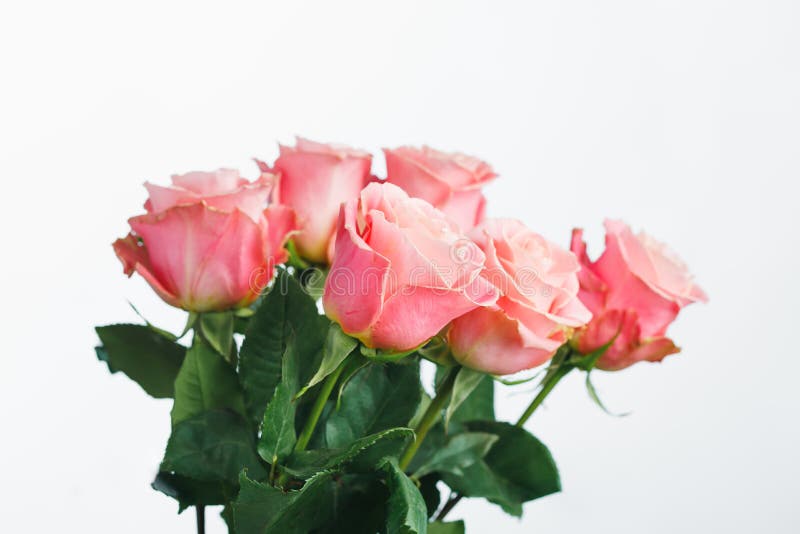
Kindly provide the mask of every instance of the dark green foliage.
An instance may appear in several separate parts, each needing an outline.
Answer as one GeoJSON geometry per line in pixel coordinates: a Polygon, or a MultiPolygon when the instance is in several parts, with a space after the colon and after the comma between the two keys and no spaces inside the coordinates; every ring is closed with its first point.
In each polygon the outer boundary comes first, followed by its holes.
{"type": "Polygon", "coordinates": [[[317,360],[317,365],[304,366],[300,372],[300,383],[306,383],[317,368],[329,322],[324,316],[319,315],[315,302],[287,272],[280,270],[271,290],[263,299],[255,314],[250,318],[239,358],[239,377],[243,387],[246,407],[249,415],[255,424],[261,423],[267,403],[272,397],[281,377],[281,361],[285,351],[288,337],[293,333],[297,341],[296,352],[317,360]]]}
{"type": "Polygon", "coordinates": [[[345,447],[362,437],[395,427],[407,427],[416,410],[421,398],[421,388],[418,363],[410,365],[395,365],[374,363],[368,366],[357,373],[344,388],[339,409],[332,412],[318,433],[316,442],[319,448],[338,448],[345,447]]]}
{"type": "Polygon", "coordinates": [[[186,352],[185,348],[152,328],[144,325],[126,324],[112,325],[97,327],[96,331],[102,343],[96,350],[97,357],[106,363],[111,373],[122,372],[138,384],[150,395],[156,398],[171,398],[174,393],[174,382],[186,352]]]}
{"type": "MultiPolygon", "coordinates": [[[[96,328],[102,343],[96,353],[112,372],[122,371],[155,398],[173,397],[172,430],[153,488],[177,500],[180,512],[190,506],[222,505],[222,516],[232,533],[245,534],[464,534],[464,522],[432,521],[441,505],[440,485],[446,484],[459,495],[486,498],[513,515],[520,515],[523,503],[560,490],[559,476],[550,453],[542,443],[522,428],[495,421],[493,377],[466,369],[439,367],[437,379],[452,369],[445,400],[432,405],[420,382],[419,353],[397,354],[366,348],[318,312],[317,303],[287,270],[280,270],[271,291],[250,309],[190,315],[194,336],[189,350],[176,342],[175,337],[148,325],[110,325],[96,328]],[[423,420],[419,435],[430,429],[407,469],[400,469],[397,459],[410,457],[415,437],[413,428],[423,420]],[[246,334],[240,352],[234,342],[234,331],[246,334]]],[[[595,360],[569,360],[571,353],[565,349],[558,353],[560,363],[591,368],[595,360]]]]}
{"type": "Polygon", "coordinates": [[[267,474],[256,452],[254,437],[246,420],[238,414],[225,410],[215,410],[202,413],[175,425],[167,445],[160,471],[172,473],[197,480],[210,482],[223,481],[236,483],[240,471],[244,468],[256,479],[264,478],[267,474]]]}
{"type": "Polygon", "coordinates": [[[560,491],[560,480],[555,463],[548,449],[537,439],[524,429],[504,423],[489,421],[476,421],[465,424],[469,431],[494,434],[499,438],[484,458],[463,469],[463,474],[444,473],[443,478],[448,485],[456,491],[468,497],[483,497],[499,505],[508,513],[519,516],[522,510],[522,503],[560,491]]]}

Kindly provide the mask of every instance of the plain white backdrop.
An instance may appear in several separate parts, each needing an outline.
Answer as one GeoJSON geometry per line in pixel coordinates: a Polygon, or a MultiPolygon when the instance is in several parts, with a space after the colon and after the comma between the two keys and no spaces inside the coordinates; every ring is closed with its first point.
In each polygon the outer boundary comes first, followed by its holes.
{"type": "MultiPolygon", "coordinates": [[[[251,157],[271,158],[295,134],[367,148],[421,143],[482,156],[502,175],[488,190],[490,215],[515,216],[566,247],[572,225],[585,226],[593,256],[602,251],[602,218],[619,217],[669,243],[686,260],[712,301],[686,309],[670,332],[685,351],[660,365],[640,365],[621,373],[595,375],[596,385],[612,410],[634,412],[627,418],[608,417],[589,401],[578,375],[566,379],[527,427],[551,447],[562,473],[564,492],[527,504],[521,522],[480,500],[464,501],[451,516],[467,518],[468,533],[735,533],[800,531],[800,463],[798,321],[800,125],[800,4],[792,1],[418,2],[134,2],[10,2],[0,6],[0,111],[2,358],[0,377],[0,532],[194,532],[193,514],[176,515],[176,503],[149,488],[169,431],[169,402],[152,400],[122,375],[111,376],[94,357],[95,324],[138,320],[126,302],[131,301],[155,324],[178,330],[184,315],[160,302],[141,279],[126,280],[110,246],[145,200],[144,180],[165,181],[171,173],[236,165],[250,178],[257,173],[251,157]]],[[[500,394],[499,415],[516,418],[531,397],[529,386],[500,394]]],[[[222,522],[213,517],[209,532],[223,533],[222,522]]]]}

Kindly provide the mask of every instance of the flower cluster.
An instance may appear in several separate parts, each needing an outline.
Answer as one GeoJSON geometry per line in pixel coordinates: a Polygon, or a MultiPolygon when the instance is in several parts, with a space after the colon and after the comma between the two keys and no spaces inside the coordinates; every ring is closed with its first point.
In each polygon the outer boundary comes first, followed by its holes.
{"type": "Polygon", "coordinates": [[[463,532],[463,526],[441,521],[463,496],[483,497],[518,516],[522,503],[560,490],[558,473],[548,449],[522,427],[547,394],[569,371],[620,370],[642,361],[657,362],[679,350],[666,331],[685,305],[707,299],[681,260],[663,244],[617,220],[606,220],[606,249],[595,262],[589,259],[581,230],[575,228],[569,248],[560,246],[513,218],[487,218],[483,187],[498,176],[487,163],[470,156],[422,147],[385,148],[386,177],[372,175],[372,155],[366,151],[299,138],[294,146],[282,146],[274,163],[256,160],[261,173],[251,181],[230,169],[174,175],[169,186],[144,183],[149,194],[144,214],[129,218],[130,233],[112,244],[126,274],[138,273],[166,303],[190,312],[184,334],[194,332],[190,347],[180,344],[179,337],[149,325],[111,325],[96,328],[102,343],[96,352],[112,372],[122,371],[155,397],[173,397],[172,432],[154,487],[202,513],[204,505],[220,504],[231,532],[411,532],[424,534],[435,513],[438,531],[463,532]],[[494,419],[494,379],[547,365],[538,393],[514,426],[494,419]],[[421,358],[437,365],[436,395],[424,403],[419,368],[421,358]],[[436,483],[450,486],[452,498],[440,508],[436,483]],[[363,510],[385,506],[384,513],[364,514],[363,510]]]}
{"type": "Polygon", "coordinates": [[[606,221],[606,252],[593,264],[588,258],[580,229],[574,231],[571,251],[562,248],[513,219],[484,219],[486,201],[480,188],[497,176],[487,163],[464,154],[442,152],[428,147],[385,149],[387,175],[384,181],[371,175],[372,155],[366,151],[299,138],[294,146],[280,146],[280,155],[271,166],[259,160],[262,175],[252,184],[230,169],[173,176],[171,187],[145,184],[150,196],[145,206],[147,214],[130,219],[131,233],[113,245],[127,273],[139,272],[167,303],[192,311],[222,310],[249,306],[272,277],[274,267],[289,258],[283,245],[290,237],[300,258],[317,265],[330,265],[323,303],[326,314],[368,347],[395,352],[410,351],[442,333],[459,363],[487,373],[509,374],[544,364],[571,337],[584,354],[613,341],[596,366],[613,371],[643,360],[657,361],[680,350],[664,334],[684,305],[706,298],[679,259],[663,245],[644,233],[636,235],[621,221],[606,221]]]}

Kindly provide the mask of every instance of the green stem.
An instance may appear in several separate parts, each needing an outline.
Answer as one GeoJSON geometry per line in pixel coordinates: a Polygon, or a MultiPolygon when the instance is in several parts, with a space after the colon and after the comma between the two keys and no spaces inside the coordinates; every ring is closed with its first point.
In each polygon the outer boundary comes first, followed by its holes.
{"type": "Polygon", "coordinates": [[[561,364],[552,375],[545,380],[540,391],[516,423],[516,427],[522,427],[532,415],[562,378],[568,374],[575,367],[568,364],[561,364]]]}
{"type": "MultiPolygon", "coordinates": [[[[523,427],[528,420],[562,378],[576,367],[568,363],[561,363],[551,375],[545,379],[539,392],[519,419],[516,424],[517,427],[523,427]]],[[[442,521],[451,510],[460,502],[463,497],[461,494],[453,494],[436,517],[436,521],[442,521]]]]}
{"type": "Polygon", "coordinates": [[[196,510],[197,534],[205,534],[205,520],[204,505],[196,505],[196,510]]]}
{"type": "Polygon", "coordinates": [[[452,366],[437,389],[434,397],[414,430],[415,434],[415,439],[405,450],[399,461],[399,467],[403,469],[407,468],[429,431],[435,424],[441,415],[441,411],[452,391],[456,376],[461,368],[460,366],[452,366]]]}
{"type": "Polygon", "coordinates": [[[294,451],[303,451],[307,446],[311,438],[317,423],[330,396],[340,376],[344,370],[349,360],[347,359],[337,367],[337,369],[326,378],[312,408],[308,418],[297,440],[294,451]]]}
{"type": "Polygon", "coordinates": [[[461,494],[453,493],[448,500],[437,516],[435,521],[442,521],[447,515],[460,501],[464,496],[461,494]]]}

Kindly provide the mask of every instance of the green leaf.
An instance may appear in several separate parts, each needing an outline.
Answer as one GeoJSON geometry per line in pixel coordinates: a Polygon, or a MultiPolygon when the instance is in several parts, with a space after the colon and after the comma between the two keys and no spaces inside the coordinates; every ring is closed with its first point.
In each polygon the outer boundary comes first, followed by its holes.
{"type": "Polygon", "coordinates": [[[234,520],[237,534],[306,534],[326,524],[333,516],[333,489],[332,474],[327,472],[319,474],[307,481],[303,488],[297,491],[284,492],[269,485],[251,480],[244,471],[240,477],[240,493],[233,505],[234,520]]]}
{"type": "Polygon", "coordinates": [[[462,367],[456,376],[450,401],[447,408],[445,418],[445,429],[448,428],[450,420],[455,412],[470,395],[486,376],[485,374],[465,367],[462,367]]]}
{"type": "Polygon", "coordinates": [[[358,340],[352,338],[343,332],[340,326],[336,323],[332,322],[329,327],[325,341],[322,356],[322,360],[318,369],[307,385],[303,387],[297,395],[297,398],[301,396],[309,389],[319,383],[336,370],[339,366],[355,349],[358,344],[358,340]]]}
{"type": "Polygon", "coordinates": [[[332,412],[318,432],[316,443],[318,448],[327,448],[332,449],[346,447],[358,439],[390,428],[407,427],[419,404],[422,390],[419,377],[419,364],[416,362],[409,365],[388,365],[374,364],[365,368],[349,381],[343,391],[339,410],[332,412]]]}
{"type": "Polygon", "coordinates": [[[187,349],[147,326],[131,324],[118,324],[97,327],[96,331],[102,343],[96,350],[98,359],[106,363],[111,373],[121,371],[138,384],[150,395],[156,398],[169,398],[174,396],[174,383],[187,349]]]}
{"type": "Polygon", "coordinates": [[[246,468],[257,478],[263,478],[267,474],[256,453],[254,437],[248,423],[240,416],[224,409],[205,412],[179,423],[174,428],[168,442],[160,470],[202,481],[226,481],[236,484],[241,468],[246,468]]]}
{"type": "Polygon", "coordinates": [[[449,439],[444,447],[438,448],[428,460],[415,471],[414,477],[418,478],[433,472],[450,473],[457,475],[463,475],[463,469],[468,467],[478,461],[485,456],[499,438],[494,434],[478,432],[463,432],[455,435],[449,439]]]}
{"type": "Polygon", "coordinates": [[[344,471],[350,473],[367,473],[375,471],[388,458],[396,458],[402,453],[413,438],[414,434],[410,428],[393,428],[357,440],[347,447],[342,449],[318,449],[296,452],[286,461],[285,470],[296,477],[305,478],[322,471],[344,471]]]}
{"type": "Polygon", "coordinates": [[[295,427],[296,404],[292,400],[299,386],[298,377],[298,356],[295,349],[296,345],[292,336],[288,343],[282,363],[282,374],[281,381],[275,390],[274,396],[265,409],[261,436],[258,446],[258,451],[262,458],[271,464],[275,464],[290,454],[295,446],[297,437],[295,427]]]}
{"type": "Polygon", "coordinates": [[[371,361],[365,358],[356,358],[354,356],[346,366],[338,380],[338,390],[334,409],[339,410],[341,406],[341,401],[344,390],[352,378],[363,369],[372,363],[371,361]]]}
{"type": "Polygon", "coordinates": [[[231,311],[225,311],[223,312],[215,312],[203,313],[199,315],[199,322],[201,334],[206,342],[215,350],[226,359],[229,360],[233,349],[234,315],[231,311]]]}
{"type": "Polygon", "coordinates": [[[616,340],[618,332],[612,339],[602,346],[587,354],[581,354],[575,350],[568,344],[564,345],[570,352],[566,362],[580,369],[588,372],[592,370],[597,362],[616,340]]]}
{"type": "Polygon", "coordinates": [[[459,476],[451,473],[443,473],[443,479],[455,491],[469,497],[484,497],[490,501],[499,505],[508,513],[519,516],[522,511],[522,503],[560,491],[560,481],[556,466],[549,451],[540,441],[523,429],[506,423],[487,421],[472,421],[464,424],[472,432],[482,432],[496,434],[499,438],[484,458],[463,469],[463,475],[459,476]]]}
{"type": "Polygon", "coordinates": [[[244,414],[244,404],[236,370],[216,351],[201,338],[196,336],[175,381],[175,400],[171,414],[173,425],[209,410],[225,408],[244,414]]]}
{"type": "MultiPolygon", "coordinates": [[[[450,422],[461,422],[473,420],[495,420],[494,403],[494,382],[493,377],[485,374],[472,391],[460,404],[453,412],[450,417],[450,422]]],[[[436,383],[438,384],[445,374],[448,368],[439,366],[436,373],[436,383]]]]}
{"type": "Polygon", "coordinates": [[[229,534],[235,534],[235,527],[233,515],[233,508],[232,501],[228,500],[224,505],[220,513],[220,516],[224,522],[227,528],[229,534]]]}
{"type": "Polygon", "coordinates": [[[291,453],[295,445],[297,437],[295,429],[295,418],[296,406],[292,399],[292,394],[285,383],[280,383],[276,389],[273,398],[267,406],[262,425],[262,432],[258,446],[258,453],[263,459],[271,464],[276,464],[291,453]]]}
{"type": "Polygon", "coordinates": [[[368,475],[354,474],[337,475],[337,481],[333,490],[335,506],[333,518],[319,530],[319,534],[372,534],[383,532],[386,524],[386,504],[389,498],[389,491],[381,479],[372,473],[368,475]]]}
{"type": "Polygon", "coordinates": [[[436,521],[428,524],[428,534],[465,534],[465,525],[463,521],[449,522],[445,523],[445,522],[436,521]]]}
{"type": "Polygon", "coordinates": [[[133,303],[128,302],[129,305],[136,314],[138,316],[144,321],[147,327],[159,334],[163,336],[172,341],[176,341],[180,338],[169,331],[160,328],[154,325],[147,320],[139,311],[133,303]]]}
{"type": "Polygon", "coordinates": [[[587,391],[590,397],[595,403],[599,407],[607,414],[616,417],[624,417],[629,416],[631,412],[616,413],[608,410],[600,398],[593,384],[590,379],[591,371],[587,371],[585,383],[586,385],[587,391]]]}
{"type": "Polygon", "coordinates": [[[286,271],[281,269],[270,292],[264,297],[261,304],[249,322],[239,358],[240,379],[243,387],[246,406],[253,423],[261,423],[265,408],[281,379],[281,360],[284,354],[289,333],[293,331],[296,337],[296,350],[305,364],[300,368],[301,383],[305,383],[318,365],[317,360],[320,354],[329,321],[318,313],[316,302],[310,297],[286,271]]]}
{"type": "Polygon", "coordinates": [[[384,464],[384,469],[387,474],[387,483],[390,492],[390,496],[387,506],[387,534],[425,534],[427,530],[427,508],[424,500],[417,487],[399,467],[395,461],[389,461],[384,464]]]}
{"type": "Polygon", "coordinates": [[[200,505],[224,505],[236,491],[236,486],[228,482],[216,481],[201,481],[168,472],[159,472],[151,485],[152,488],[165,494],[179,501],[179,513],[191,506],[200,505]]]}
{"type": "Polygon", "coordinates": [[[507,379],[503,377],[492,375],[493,380],[507,386],[515,386],[529,383],[535,380],[544,374],[543,370],[535,373],[530,376],[524,378],[514,379],[507,379]]]}

